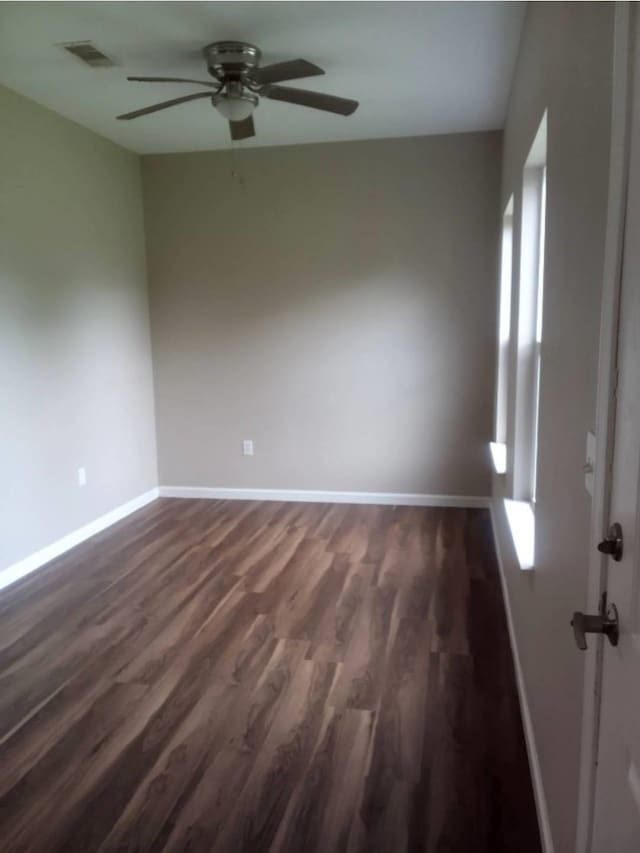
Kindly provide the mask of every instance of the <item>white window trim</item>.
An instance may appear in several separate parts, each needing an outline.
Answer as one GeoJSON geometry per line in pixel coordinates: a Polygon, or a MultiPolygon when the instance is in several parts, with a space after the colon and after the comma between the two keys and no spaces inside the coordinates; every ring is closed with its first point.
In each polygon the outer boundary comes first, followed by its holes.
{"type": "Polygon", "coordinates": [[[511,334],[511,323],[513,236],[513,196],[511,196],[503,214],[502,221],[499,288],[497,336],[496,376],[495,422],[495,440],[489,444],[495,473],[503,476],[507,471],[507,419],[509,395],[509,361],[511,334]]]}
{"type": "Polygon", "coordinates": [[[540,177],[538,228],[537,242],[538,244],[537,271],[536,314],[536,322],[534,352],[533,417],[532,437],[531,482],[531,501],[535,507],[537,491],[540,397],[540,391],[542,360],[542,330],[544,287],[544,258],[546,223],[546,164],[542,169],[540,177]]]}

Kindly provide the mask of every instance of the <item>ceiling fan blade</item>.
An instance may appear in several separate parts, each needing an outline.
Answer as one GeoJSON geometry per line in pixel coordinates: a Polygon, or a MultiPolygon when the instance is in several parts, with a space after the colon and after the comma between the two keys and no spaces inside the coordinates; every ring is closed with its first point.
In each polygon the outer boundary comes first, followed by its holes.
{"type": "Polygon", "coordinates": [[[211,92],[199,92],[162,102],[121,115],[117,116],[117,120],[127,120],[158,111],[186,102],[202,98],[211,98],[211,92]]]}
{"type": "Polygon", "coordinates": [[[324,70],[313,64],[303,59],[282,62],[259,68],[254,72],[253,77],[257,83],[263,85],[315,76],[324,75],[324,70]]]}
{"type": "Polygon", "coordinates": [[[297,88],[269,85],[260,90],[260,95],[270,99],[304,106],[347,116],[352,114],[359,105],[357,101],[297,88]]]}
{"type": "Polygon", "coordinates": [[[255,128],[253,118],[254,117],[250,116],[246,119],[241,121],[229,121],[230,132],[232,140],[243,140],[255,136],[255,128]]]}
{"type": "Polygon", "coordinates": [[[162,77],[130,76],[126,79],[130,81],[147,82],[176,82],[198,84],[214,88],[219,88],[220,83],[184,78],[162,77]]]}

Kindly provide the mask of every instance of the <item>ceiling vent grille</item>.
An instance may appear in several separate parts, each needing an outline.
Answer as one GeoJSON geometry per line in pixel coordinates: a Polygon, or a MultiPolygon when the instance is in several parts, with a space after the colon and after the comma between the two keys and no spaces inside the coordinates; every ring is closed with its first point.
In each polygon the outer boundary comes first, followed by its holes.
{"type": "Polygon", "coordinates": [[[94,67],[110,67],[115,65],[114,61],[103,53],[92,43],[88,41],[82,42],[73,42],[59,45],[66,51],[87,65],[94,67]]]}

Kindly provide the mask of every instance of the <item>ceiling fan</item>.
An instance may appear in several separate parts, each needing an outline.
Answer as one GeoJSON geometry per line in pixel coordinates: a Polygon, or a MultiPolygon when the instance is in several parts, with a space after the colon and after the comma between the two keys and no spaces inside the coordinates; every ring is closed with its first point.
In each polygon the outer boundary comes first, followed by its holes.
{"type": "Polygon", "coordinates": [[[243,42],[222,41],[209,44],[203,51],[212,81],[165,77],[127,77],[129,81],[152,82],[188,83],[206,86],[208,91],[200,91],[135,110],[118,116],[118,120],[129,120],[193,100],[209,98],[216,109],[229,123],[231,138],[237,141],[255,136],[253,113],[261,98],[290,103],[347,116],[352,114],[358,106],[357,101],[307,90],[277,85],[282,82],[325,74],[324,70],[301,58],[260,67],[261,52],[257,47],[243,42]]]}

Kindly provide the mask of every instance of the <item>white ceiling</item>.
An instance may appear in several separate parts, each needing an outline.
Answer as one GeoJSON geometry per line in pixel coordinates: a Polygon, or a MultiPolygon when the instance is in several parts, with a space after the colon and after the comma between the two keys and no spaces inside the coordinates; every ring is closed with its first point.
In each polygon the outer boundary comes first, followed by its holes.
{"type": "Polygon", "coordinates": [[[230,146],[227,124],[205,99],[127,122],[116,121],[115,115],[200,89],[196,85],[127,83],[126,75],[158,75],[208,78],[201,48],[214,40],[237,39],[257,44],[263,50],[263,64],[302,57],[324,68],[327,75],[290,84],[360,100],[360,108],[349,118],[264,99],[254,114],[258,137],[241,145],[273,145],[456,132],[500,128],[503,121],[526,3],[513,2],[1,2],[0,7],[0,83],[130,149],[143,153],[214,149],[230,146]],[[117,62],[116,68],[89,68],[55,45],[88,39],[117,62]]]}

